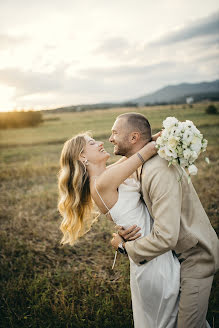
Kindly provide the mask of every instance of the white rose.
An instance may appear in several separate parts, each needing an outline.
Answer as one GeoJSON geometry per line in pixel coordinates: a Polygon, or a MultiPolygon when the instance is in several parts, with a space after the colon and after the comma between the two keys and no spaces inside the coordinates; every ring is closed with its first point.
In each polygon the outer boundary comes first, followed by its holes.
{"type": "Polygon", "coordinates": [[[183,151],[183,154],[184,158],[188,160],[190,157],[192,153],[190,149],[187,149],[183,151]]]}
{"type": "Polygon", "coordinates": [[[193,164],[194,165],[190,165],[188,168],[189,174],[192,175],[196,175],[198,170],[197,167],[193,164]]]}
{"type": "Polygon", "coordinates": [[[169,147],[165,147],[165,152],[168,157],[170,157],[177,158],[177,154],[176,154],[175,150],[169,147]]]}
{"type": "Polygon", "coordinates": [[[165,128],[169,128],[177,124],[178,124],[178,120],[174,117],[167,117],[163,122],[163,127],[165,128]]]}
{"type": "Polygon", "coordinates": [[[173,136],[177,136],[178,138],[181,134],[181,129],[179,125],[177,126],[173,126],[171,129],[171,135],[173,136]]]}
{"type": "Polygon", "coordinates": [[[192,128],[192,126],[194,126],[193,122],[189,120],[186,120],[185,123],[186,126],[190,128],[192,128]]]}
{"type": "Polygon", "coordinates": [[[192,141],[191,142],[192,144],[201,143],[201,140],[199,136],[195,135],[194,134],[192,141]]]}
{"type": "Polygon", "coordinates": [[[162,137],[158,137],[156,141],[156,144],[161,146],[163,144],[163,140],[162,137]]]}
{"type": "Polygon", "coordinates": [[[192,128],[193,133],[197,135],[200,135],[200,131],[197,129],[195,125],[193,125],[192,128]]]}
{"type": "Polygon", "coordinates": [[[199,154],[201,150],[202,146],[201,139],[197,137],[194,137],[193,139],[190,147],[191,149],[192,150],[198,153],[199,154]]]}
{"type": "Polygon", "coordinates": [[[174,149],[175,149],[178,143],[179,139],[180,138],[176,137],[173,136],[169,138],[168,142],[168,146],[169,146],[174,149]]]}
{"type": "Polygon", "coordinates": [[[172,160],[172,157],[167,155],[167,147],[165,146],[163,147],[161,147],[158,151],[158,155],[162,158],[166,159],[168,161],[172,160]]]}
{"type": "Polygon", "coordinates": [[[169,129],[164,129],[162,132],[162,133],[161,137],[163,141],[167,141],[169,137],[170,133],[169,135],[169,129]]]}
{"type": "Polygon", "coordinates": [[[188,129],[186,129],[183,135],[183,143],[190,144],[193,138],[194,134],[188,129]]]}
{"type": "Polygon", "coordinates": [[[198,155],[196,151],[193,151],[191,152],[190,161],[194,162],[198,157],[198,155]]]}
{"type": "Polygon", "coordinates": [[[163,147],[158,150],[158,155],[162,158],[166,159],[167,155],[166,157],[165,147],[163,147]]]}

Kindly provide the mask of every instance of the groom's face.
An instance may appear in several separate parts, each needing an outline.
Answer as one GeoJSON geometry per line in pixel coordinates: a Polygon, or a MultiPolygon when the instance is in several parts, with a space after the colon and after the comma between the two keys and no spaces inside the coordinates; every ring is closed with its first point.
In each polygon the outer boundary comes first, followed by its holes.
{"type": "Polygon", "coordinates": [[[112,132],[110,137],[109,140],[111,142],[114,144],[114,153],[115,155],[128,156],[126,155],[130,152],[131,144],[129,141],[129,132],[127,132],[127,127],[126,120],[125,118],[121,118],[116,120],[112,128],[112,132]]]}

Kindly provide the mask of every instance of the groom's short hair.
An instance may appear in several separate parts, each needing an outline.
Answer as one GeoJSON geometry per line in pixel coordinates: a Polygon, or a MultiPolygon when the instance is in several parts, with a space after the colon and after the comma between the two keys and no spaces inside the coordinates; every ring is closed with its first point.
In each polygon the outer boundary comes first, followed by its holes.
{"type": "Polygon", "coordinates": [[[149,122],[145,116],[139,113],[133,112],[129,112],[131,113],[125,113],[118,116],[117,119],[123,118],[126,119],[127,125],[128,125],[127,128],[129,128],[132,132],[136,131],[140,132],[141,136],[142,139],[150,141],[152,136],[151,133],[151,127],[149,122]]]}

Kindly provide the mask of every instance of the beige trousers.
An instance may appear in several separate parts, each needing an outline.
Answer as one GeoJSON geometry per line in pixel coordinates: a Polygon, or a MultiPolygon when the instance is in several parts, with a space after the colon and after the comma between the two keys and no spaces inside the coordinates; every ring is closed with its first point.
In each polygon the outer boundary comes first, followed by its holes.
{"type": "Polygon", "coordinates": [[[212,284],[213,280],[213,276],[206,278],[201,279],[191,278],[186,278],[182,276],[180,284],[180,296],[178,317],[177,328],[207,328],[206,321],[206,317],[208,306],[208,302],[210,294],[212,284]]]}

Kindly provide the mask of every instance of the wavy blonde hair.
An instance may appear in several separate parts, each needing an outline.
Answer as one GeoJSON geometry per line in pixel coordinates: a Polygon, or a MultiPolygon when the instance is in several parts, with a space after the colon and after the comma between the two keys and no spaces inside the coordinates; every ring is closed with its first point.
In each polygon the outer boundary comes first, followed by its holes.
{"type": "Polygon", "coordinates": [[[72,245],[76,242],[78,238],[85,234],[90,228],[95,219],[93,211],[93,202],[91,196],[89,184],[89,177],[85,165],[78,159],[86,144],[85,136],[89,135],[89,133],[83,133],[85,134],[80,134],[66,141],[61,152],[60,163],[61,168],[58,176],[59,196],[58,209],[63,218],[60,226],[63,236],[61,243],[64,244],[68,243],[72,245]]]}

